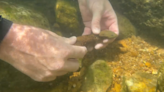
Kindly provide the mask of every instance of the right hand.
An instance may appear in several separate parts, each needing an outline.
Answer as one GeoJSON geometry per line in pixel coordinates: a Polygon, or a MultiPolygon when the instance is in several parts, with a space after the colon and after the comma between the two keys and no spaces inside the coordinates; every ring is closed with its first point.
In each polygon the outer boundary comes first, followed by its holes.
{"type": "Polygon", "coordinates": [[[76,46],[72,45],[76,42],[76,37],[66,38],[56,35],[56,34],[49,31],[34,27],[16,24],[13,24],[10,29],[8,33],[1,43],[0,46],[0,59],[1,59],[7,62],[19,70],[33,79],[37,81],[49,81],[53,80],[58,76],[66,74],[66,73],[76,71],[79,67],[79,63],[77,59],[79,58],[83,58],[87,51],[85,47],[80,46],[76,46]]]}
{"type": "MultiPolygon", "coordinates": [[[[101,30],[109,30],[113,32],[118,35],[119,34],[119,30],[117,21],[117,17],[114,10],[113,10],[112,6],[109,1],[110,0],[78,0],[81,13],[83,21],[83,22],[85,26],[84,30],[83,35],[88,35],[92,33],[97,34],[99,34],[101,30]]],[[[115,38],[113,39],[103,39],[102,42],[99,43],[95,45],[95,49],[99,49],[103,48],[115,40],[115,38]]]]}

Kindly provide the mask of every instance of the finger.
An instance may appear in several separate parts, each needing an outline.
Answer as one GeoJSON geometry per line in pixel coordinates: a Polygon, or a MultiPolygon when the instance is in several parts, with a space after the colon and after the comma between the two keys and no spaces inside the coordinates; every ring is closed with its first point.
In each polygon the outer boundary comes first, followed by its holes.
{"type": "Polygon", "coordinates": [[[118,36],[119,32],[118,26],[117,22],[114,22],[114,24],[113,22],[109,28],[109,30],[110,30],[117,34],[118,36]]]}
{"type": "Polygon", "coordinates": [[[78,69],[80,65],[78,60],[76,59],[68,59],[65,63],[61,70],[58,71],[61,72],[73,72],[77,70],[78,70],[78,69]]]}
{"type": "Polygon", "coordinates": [[[45,82],[55,80],[57,75],[56,74],[52,74],[49,70],[44,70],[43,72],[45,73],[41,73],[33,72],[33,74],[32,75],[34,76],[29,76],[34,80],[36,81],[45,82]]]}
{"type": "Polygon", "coordinates": [[[76,38],[77,37],[73,36],[69,38],[66,38],[58,35],[50,31],[47,31],[48,33],[54,36],[59,37],[57,38],[65,41],[63,42],[66,42],[68,44],[74,44],[76,42],[76,38]]]}
{"type": "Polygon", "coordinates": [[[114,12],[113,10],[113,12],[109,19],[110,21],[107,22],[108,26],[109,24],[109,30],[110,30],[118,35],[119,33],[118,23],[116,14],[114,12]]]}
{"type": "Polygon", "coordinates": [[[103,43],[108,43],[109,39],[105,39],[104,38],[103,43]]]}
{"type": "Polygon", "coordinates": [[[60,71],[55,71],[55,74],[58,76],[64,75],[68,73],[66,70],[62,70],[60,71]]]}
{"type": "Polygon", "coordinates": [[[67,58],[83,58],[87,51],[87,48],[83,46],[72,46],[72,48],[70,48],[70,52],[67,58]]]}
{"type": "Polygon", "coordinates": [[[104,39],[103,42],[104,44],[108,44],[114,41],[116,38],[112,38],[114,39],[104,39]]]}
{"type": "Polygon", "coordinates": [[[42,79],[35,78],[31,78],[34,80],[40,82],[46,82],[51,81],[56,79],[56,76],[48,76],[50,77],[46,77],[42,79]]]}
{"type": "Polygon", "coordinates": [[[99,34],[100,32],[100,24],[101,18],[102,14],[101,16],[101,11],[100,10],[98,11],[94,11],[93,14],[92,22],[91,27],[92,25],[91,29],[92,27],[92,32],[95,34],[99,34]]]}
{"type": "Polygon", "coordinates": [[[96,45],[95,48],[96,49],[100,49],[105,48],[108,44],[109,43],[102,44],[104,43],[100,43],[96,45]]]}
{"type": "Polygon", "coordinates": [[[99,49],[103,47],[103,44],[101,43],[99,43],[95,45],[95,49],[99,49]]]}
{"type": "Polygon", "coordinates": [[[91,34],[91,29],[87,27],[86,26],[82,35],[87,35],[91,34]]]}
{"type": "Polygon", "coordinates": [[[46,31],[46,32],[53,36],[60,36],[55,33],[51,31],[47,30],[46,31]]]}
{"type": "Polygon", "coordinates": [[[71,45],[75,43],[77,38],[74,36],[73,36],[69,38],[65,38],[63,37],[65,43],[70,44],[71,44],[71,45]]]}
{"type": "Polygon", "coordinates": [[[101,49],[107,46],[107,45],[115,40],[115,38],[113,39],[105,39],[104,38],[103,43],[99,43],[95,45],[95,49],[101,49]]]}

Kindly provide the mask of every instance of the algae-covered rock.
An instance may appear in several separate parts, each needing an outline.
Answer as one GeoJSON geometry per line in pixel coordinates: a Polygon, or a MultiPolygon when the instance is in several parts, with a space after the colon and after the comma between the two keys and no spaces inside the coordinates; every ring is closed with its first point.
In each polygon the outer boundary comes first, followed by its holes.
{"type": "Polygon", "coordinates": [[[164,13],[163,8],[164,10],[164,5],[163,7],[164,1],[162,0],[157,0],[159,1],[153,0],[121,0],[121,3],[120,0],[110,0],[110,1],[112,4],[115,10],[119,11],[120,12],[129,18],[135,26],[143,31],[143,30],[149,32],[151,32],[153,34],[159,35],[163,37],[164,37],[164,29],[163,31],[164,25],[163,26],[164,21],[164,16],[163,18],[164,13]]]}
{"type": "Polygon", "coordinates": [[[4,2],[0,2],[0,13],[3,17],[13,21],[13,22],[21,24],[31,25],[37,27],[43,28],[46,29],[50,29],[48,19],[47,21],[46,17],[44,17],[41,13],[23,6],[14,4],[12,3],[4,2]]]}
{"type": "Polygon", "coordinates": [[[162,64],[162,65],[158,71],[158,76],[157,85],[157,89],[158,91],[156,92],[160,91],[158,92],[164,92],[164,64],[162,64]]]}
{"type": "Polygon", "coordinates": [[[119,39],[123,39],[133,36],[131,35],[136,35],[136,29],[129,20],[129,19],[126,18],[126,17],[119,13],[115,13],[117,14],[118,21],[119,31],[119,39]]]}
{"type": "Polygon", "coordinates": [[[124,88],[122,88],[122,92],[155,92],[156,90],[157,76],[157,75],[150,74],[146,73],[139,72],[132,75],[133,76],[125,77],[126,78],[122,81],[124,81],[122,85],[123,85],[124,88]]]}
{"type": "Polygon", "coordinates": [[[85,78],[84,82],[82,86],[82,91],[85,92],[106,92],[107,89],[111,86],[112,82],[112,71],[105,61],[101,60],[98,60],[94,62],[89,68],[85,78]]]}
{"type": "Polygon", "coordinates": [[[61,28],[63,33],[64,33],[64,36],[71,36],[75,35],[78,36],[82,34],[83,29],[83,25],[82,20],[80,14],[78,3],[76,0],[57,0],[55,8],[55,12],[56,16],[55,14],[56,19],[56,23],[58,23],[61,28]]]}

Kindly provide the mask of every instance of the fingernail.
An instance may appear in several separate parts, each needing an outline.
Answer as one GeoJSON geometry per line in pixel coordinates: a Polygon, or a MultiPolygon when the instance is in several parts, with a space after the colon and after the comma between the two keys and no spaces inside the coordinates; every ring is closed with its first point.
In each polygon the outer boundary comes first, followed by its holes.
{"type": "Polygon", "coordinates": [[[96,45],[95,48],[95,49],[99,49],[104,46],[103,45],[103,44],[100,43],[96,45]]]}
{"type": "Polygon", "coordinates": [[[106,39],[105,39],[104,38],[103,43],[106,43],[110,40],[106,39]]]}
{"type": "Polygon", "coordinates": [[[72,40],[76,39],[76,36],[72,36],[72,37],[69,38],[72,39],[74,39],[72,40]]]}
{"type": "Polygon", "coordinates": [[[93,30],[94,35],[95,34],[99,34],[100,33],[100,29],[96,28],[93,30]]]}

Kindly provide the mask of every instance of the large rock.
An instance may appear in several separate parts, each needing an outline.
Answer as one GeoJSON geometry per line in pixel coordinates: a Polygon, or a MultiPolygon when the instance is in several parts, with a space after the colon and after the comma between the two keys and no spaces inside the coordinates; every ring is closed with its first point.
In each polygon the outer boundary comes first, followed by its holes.
{"type": "Polygon", "coordinates": [[[48,21],[41,13],[34,10],[31,10],[30,8],[19,5],[14,4],[12,3],[4,2],[0,2],[0,13],[3,17],[8,19],[11,20],[16,23],[30,25],[46,29],[50,29],[49,23],[48,21]]]}
{"type": "Polygon", "coordinates": [[[136,29],[133,25],[129,20],[128,18],[127,18],[123,15],[119,13],[115,13],[117,14],[118,21],[119,31],[119,37],[117,38],[122,39],[124,39],[130,37],[134,35],[136,35],[136,29]]]}
{"type": "Polygon", "coordinates": [[[82,18],[81,18],[79,9],[78,2],[75,0],[57,0],[55,8],[55,12],[56,16],[55,14],[56,19],[56,23],[59,24],[64,35],[65,36],[72,36],[76,35],[77,36],[81,35],[83,31],[83,27],[84,27],[82,22],[82,18]]]}
{"type": "Polygon", "coordinates": [[[82,86],[82,91],[85,92],[106,92],[107,89],[111,86],[112,82],[112,71],[110,67],[109,67],[105,61],[101,60],[98,60],[94,62],[89,68],[85,78],[84,82],[82,86]]]}
{"type": "Polygon", "coordinates": [[[157,75],[150,74],[146,73],[139,72],[135,74],[134,74],[130,77],[125,77],[123,81],[122,88],[123,86],[122,91],[123,92],[154,92],[156,91],[157,75]]]}
{"type": "Polygon", "coordinates": [[[164,92],[164,64],[162,64],[161,68],[159,70],[158,75],[157,86],[157,90],[160,92],[164,92]]]}
{"type": "Polygon", "coordinates": [[[164,21],[164,16],[163,18],[164,13],[163,8],[164,10],[164,5],[163,7],[164,1],[162,0],[157,0],[159,1],[151,0],[121,0],[121,3],[120,0],[110,0],[110,1],[112,4],[115,10],[116,10],[127,16],[132,22],[136,27],[137,25],[137,28],[145,31],[150,32],[153,34],[159,35],[163,37],[164,37],[164,29],[163,31],[164,25],[163,26],[164,21]]]}

